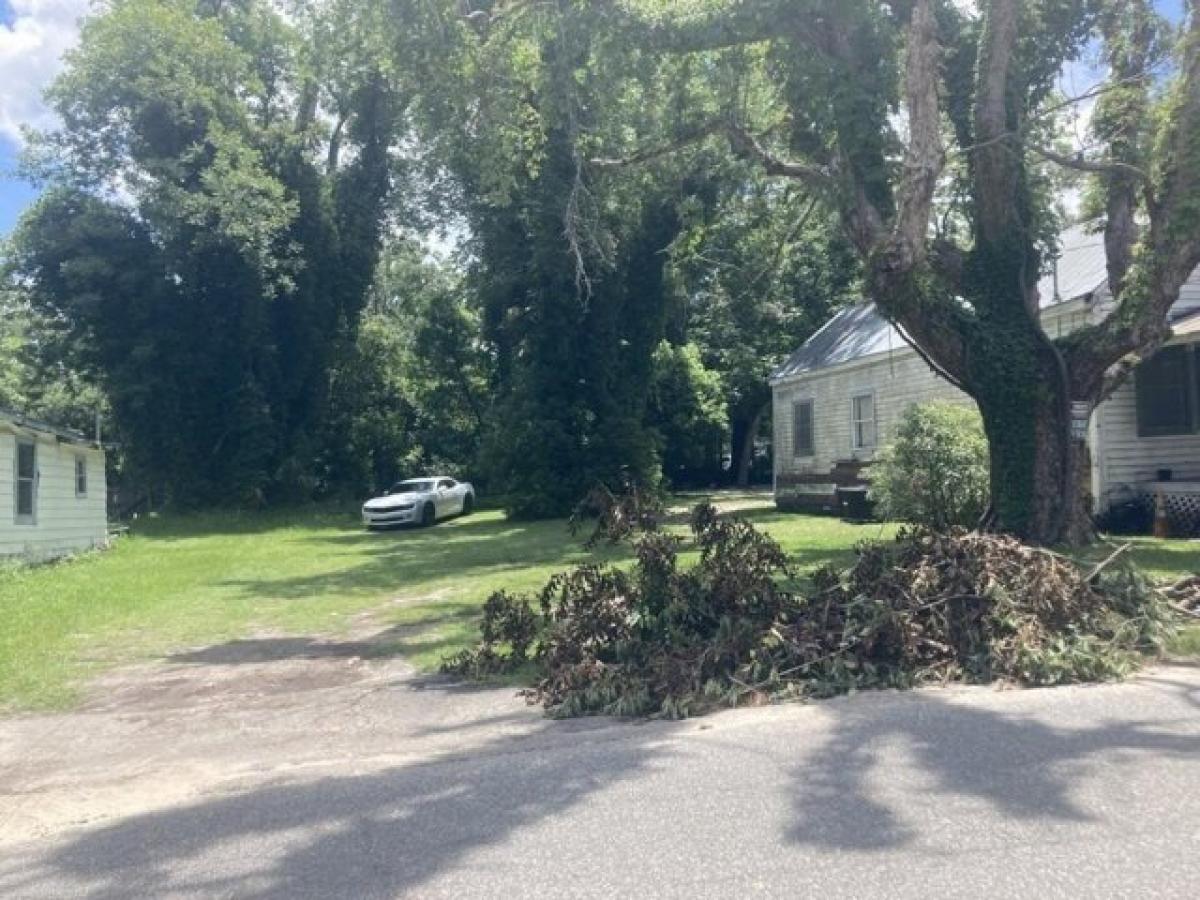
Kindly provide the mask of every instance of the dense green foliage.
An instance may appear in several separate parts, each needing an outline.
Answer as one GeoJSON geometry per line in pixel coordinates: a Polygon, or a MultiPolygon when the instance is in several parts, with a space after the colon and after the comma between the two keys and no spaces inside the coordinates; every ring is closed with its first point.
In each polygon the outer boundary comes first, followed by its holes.
{"type": "Polygon", "coordinates": [[[142,492],[176,503],[252,503],[310,495],[317,485],[315,437],[326,409],[328,372],[340,340],[350,339],[371,279],[392,175],[389,154],[400,104],[381,69],[323,70],[314,45],[265,2],[217,4],[184,0],[119,0],[85,22],[82,40],[47,96],[63,121],[62,130],[34,137],[32,156],[53,185],[25,217],[15,237],[7,267],[35,313],[53,324],[40,351],[101,388],[113,413],[125,470],[142,492]],[[341,163],[331,149],[327,164],[311,152],[326,132],[317,115],[324,92],[345,96],[341,143],[354,157],[341,163]]]}
{"type": "Polygon", "coordinates": [[[110,412],[126,499],[178,505],[246,505],[376,489],[400,475],[435,468],[462,474],[509,498],[509,512],[525,517],[565,514],[595,483],[704,484],[750,477],[756,442],[770,431],[766,374],[852,290],[857,265],[811,198],[775,186],[750,165],[704,149],[636,171],[606,172],[584,156],[610,137],[676,117],[681,102],[716,106],[739,90],[735,79],[712,79],[689,64],[666,66],[624,45],[611,30],[583,28],[578,4],[518,13],[512,30],[481,29],[450,4],[304,2],[282,17],[266,0],[118,0],[88,17],[81,42],[48,94],[62,127],[31,137],[27,168],[48,184],[42,200],[24,218],[5,257],[10,304],[23,310],[3,337],[23,348],[0,372],[7,403],[76,423],[98,405],[110,412]],[[615,90],[636,70],[651,80],[635,109],[615,90]]]}
{"type": "Polygon", "coordinates": [[[407,241],[387,245],[353,342],[341,343],[330,373],[328,413],[321,438],[320,468],[328,484],[374,492],[413,472],[435,470],[469,477],[485,425],[490,358],[480,345],[478,314],[469,306],[461,278],[449,265],[427,258],[419,247],[407,241]]]}
{"type": "Polygon", "coordinates": [[[989,480],[987,441],[978,412],[971,408],[948,403],[931,403],[911,406],[905,411],[892,442],[884,448],[870,470],[872,498],[877,502],[879,514],[889,520],[901,521],[941,530],[953,527],[972,528],[978,523],[987,505],[989,480]]]}
{"type": "Polygon", "coordinates": [[[648,415],[656,434],[661,453],[664,476],[675,487],[703,482],[716,483],[722,474],[717,465],[726,435],[727,411],[719,374],[704,367],[699,348],[693,344],[674,346],[664,340],[655,351],[650,386],[648,415]]]}
{"type": "Polygon", "coordinates": [[[56,354],[45,352],[45,344],[53,332],[52,325],[33,312],[21,291],[0,289],[0,408],[20,411],[32,416],[92,434],[99,414],[102,423],[107,414],[106,397],[96,386],[56,354]]]}
{"type": "Polygon", "coordinates": [[[1070,402],[1093,404],[1166,336],[1165,312],[1200,253],[1192,212],[1200,182],[1189,164],[1200,114],[1200,27],[1182,38],[1143,1],[745,0],[518,3],[501,0],[300,0],[281,10],[267,0],[115,0],[95,7],[48,98],[61,125],[30,139],[27,167],[49,187],[5,251],[8,288],[23,312],[23,361],[6,361],[0,385],[18,404],[62,410],[73,421],[90,404],[107,408],[130,486],[162,503],[254,504],[369,489],[401,472],[438,467],[471,475],[524,517],[565,514],[592,484],[745,482],[767,471],[769,371],[847,299],[867,292],[937,368],[979,401],[992,458],[992,499],[999,526],[1036,539],[1080,539],[1089,530],[1076,476],[1086,454],[1068,438],[1070,402]],[[1102,213],[1118,314],[1102,325],[1053,340],[1037,324],[1035,282],[1055,250],[1062,169],[1093,180],[1088,209],[1102,213]],[[1096,47],[1110,72],[1082,159],[1063,138],[1077,100],[1060,96],[1059,73],[1096,47]],[[50,373],[69,373],[55,399],[50,373]]]}

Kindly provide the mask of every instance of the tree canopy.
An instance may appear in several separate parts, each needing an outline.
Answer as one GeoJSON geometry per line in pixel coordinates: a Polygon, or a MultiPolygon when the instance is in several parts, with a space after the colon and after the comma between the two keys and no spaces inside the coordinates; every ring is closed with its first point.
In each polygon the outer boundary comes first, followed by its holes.
{"type": "Polygon", "coordinates": [[[266,0],[112,0],[95,11],[48,97],[62,125],[31,138],[28,167],[50,186],[6,250],[9,291],[39,335],[25,368],[0,380],[11,396],[41,367],[57,366],[102,395],[120,432],[131,481],[179,503],[259,502],[369,487],[408,469],[444,465],[508,495],[515,515],[562,514],[595,482],[749,478],[769,412],[766,373],[840,304],[865,292],[936,370],[978,401],[989,442],[995,524],[1038,541],[1087,538],[1086,448],[1072,437],[1072,416],[1094,407],[1167,337],[1167,312],[1200,257],[1199,190],[1200,22],[1166,23],[1148,0],[579,0],[297,0],[282,10],[266,0]],[[1059,193],[1071,178],[1104,234],[1115,313],[1067,338],[1050,338],[1039,325],[1036,285],[1065,216],[1059,193]],[[1064,96],[1061,72],[1090,58],[1103,72],[1082,97],[1064,96]],[[1083,146],[1064,140],[1064,118],[1085,100],[1097,100],[1083,146]]]}

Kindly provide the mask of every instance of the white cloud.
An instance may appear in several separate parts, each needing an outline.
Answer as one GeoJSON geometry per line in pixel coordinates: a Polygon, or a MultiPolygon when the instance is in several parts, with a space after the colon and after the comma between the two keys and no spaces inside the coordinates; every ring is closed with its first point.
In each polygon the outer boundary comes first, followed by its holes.
{"type": "Polygon", "coordinates": [[[88,12],[90,0],[9,0],[13,21],[7,25],[0,25],[0,137],[19,144],[21,125],[45,127],[54,123],[54,117],[42,101],[42,91],[60,70],[62,53],[77,43],[79,35],[79,19],[88,12]]]}

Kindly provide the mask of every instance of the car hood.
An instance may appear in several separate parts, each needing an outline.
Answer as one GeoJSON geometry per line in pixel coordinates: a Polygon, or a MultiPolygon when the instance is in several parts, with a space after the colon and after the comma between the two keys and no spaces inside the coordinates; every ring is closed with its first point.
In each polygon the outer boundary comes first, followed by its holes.
{"type": "Polygon", "coordinates": [[[369,500],[364,503],[364,508],[369,510],[374,509],[387,508],[406,503],[414,503],[428,496],[428,493],[412,492],[391,494],[369,500]]]}

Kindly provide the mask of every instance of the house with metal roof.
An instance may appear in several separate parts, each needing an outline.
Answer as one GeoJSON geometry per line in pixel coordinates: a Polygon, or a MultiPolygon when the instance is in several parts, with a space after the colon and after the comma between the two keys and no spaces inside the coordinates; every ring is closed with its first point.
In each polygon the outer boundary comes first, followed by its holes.
{"type": "MultiPolygon", "coordinates": [[[[864,468],[890,439],[908,405],[938,400],[971,404],[971,399],[933,371],[898,328],[886,321],[869,300],[845,307],[772,373],[775,484],[777,498],[801,506],[831,505],[838,487],[862,485],[864,468]]],[[[1098,512],[1116,503],[1158,493],[1157,483],[1170,479],[1171,503],[1181,508],[1194,505],[1200,517],[1200,334],[1200,273],[1198,269],[1183,289],[1170,317],[1174,335],[1160,352],[1137,368],[1132,378],[1096,409],[1091,420],[1092,490],[1098,512]]],[[[1060,254],[1038,285],[1043,327],[1052,338],[1101,319],[1111,310],[1102,235],[1079,225],[1060,235],[1060,254]]]]}
{"type": "Polygon", "coordinates": [[[15,557],[30,560],[43,560],[105,545],[108,539],[105,452],[98,440],[73,430],[59,427],[0,407],[0,498],[9,497],[10,509],[0,513],[0,557],[15,557]]]}

